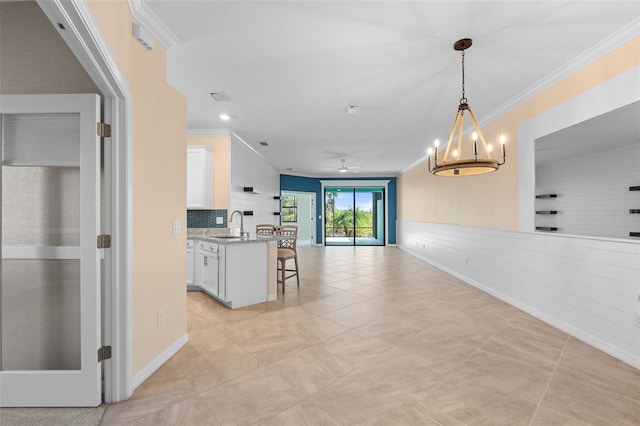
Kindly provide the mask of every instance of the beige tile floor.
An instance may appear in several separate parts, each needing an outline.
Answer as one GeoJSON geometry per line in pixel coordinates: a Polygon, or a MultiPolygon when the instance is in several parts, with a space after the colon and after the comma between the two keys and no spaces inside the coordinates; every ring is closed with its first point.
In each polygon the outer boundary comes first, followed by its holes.
{"type": "Polygon", "coordinates": [[[619,361],[393,247],[303,247],[299,249],[301,278],[299,290],[291,279],[285,294],[279,293],[277,301],[232,311],[199,293],[188,293],[188,319],[189,343],[135,391],[130,401],[107,405],[101,423],[105,425],[475,425],[640,425],[640,371],[619,361]]]}

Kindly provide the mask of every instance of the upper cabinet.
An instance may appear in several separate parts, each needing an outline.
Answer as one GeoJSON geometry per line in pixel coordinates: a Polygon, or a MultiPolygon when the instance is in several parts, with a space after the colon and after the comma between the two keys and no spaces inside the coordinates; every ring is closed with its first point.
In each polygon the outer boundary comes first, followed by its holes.
{"type": "Polygon", "coordinates": [[[187,209],[212,209],[213,204],[212,199],[212,149],[207,146],[188,146],[187,151],[187,209]]]}

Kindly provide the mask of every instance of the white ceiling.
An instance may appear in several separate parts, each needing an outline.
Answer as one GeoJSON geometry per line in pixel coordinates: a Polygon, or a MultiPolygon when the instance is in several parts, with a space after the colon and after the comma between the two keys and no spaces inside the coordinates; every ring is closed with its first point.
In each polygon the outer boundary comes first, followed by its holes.
{"type": "MultiPolygon", "coordinates": [[[[344,157],[347,166],[360,166],[360,176],[394,176],[425,156],[426,148],[435,138],[446,139],[460,98],[460,54],[451,47],[457,39],[471,37],[474,45],[466,52],[466,94],[473,111],[480,120],[627,25],[640,17],[639,1],[497,1],[226,1],[144,0],[145,4],[179,41],[168,52],[168,81],[188,99],[188,130],[230,129],[284,173],[323,177],[336,175],[344,157]],[[218,104],[208,94],[222,90],[232,101],[218,104]],[[347,114],[345,108],[351,104],[359,107],[357,114],[347,114]],[[217,115],[224,112],[232,116],[230,122],[222,122],[217,115]],[[269,142],[267,147],[260,146],[259,141],[269,142]]],[[[504,129],[514,134],[517,129],[504,129]]]]}

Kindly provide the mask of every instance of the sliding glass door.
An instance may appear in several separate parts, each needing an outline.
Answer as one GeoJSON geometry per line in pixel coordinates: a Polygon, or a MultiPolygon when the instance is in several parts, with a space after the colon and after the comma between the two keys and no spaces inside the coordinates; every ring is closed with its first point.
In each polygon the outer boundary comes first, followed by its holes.
{"type": "Polygon", "coordinates": [[[344,187],[325,187],[325,244],[329,246],[336,245],[384,245],[385,238],[384,231],[385,227],[384,200],[384,188],[344,187]]]}

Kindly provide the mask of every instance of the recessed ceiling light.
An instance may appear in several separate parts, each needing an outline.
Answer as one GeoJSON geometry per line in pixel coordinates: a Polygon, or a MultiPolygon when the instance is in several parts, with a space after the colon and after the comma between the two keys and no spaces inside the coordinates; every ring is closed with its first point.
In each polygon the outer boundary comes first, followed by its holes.
{"type": "Polygon", "coordinates": [[[224,121],[226,121],[230,120],[230,116],[228,114],[222,113],[224,114],[219,114],[219,118],[224,121]]]}
{"type": "Polygon", "coordinates": [[[268,142],[264,141],[262,141],[258,143],[261,145],[264,146],[269,146],[268,142]]]}

